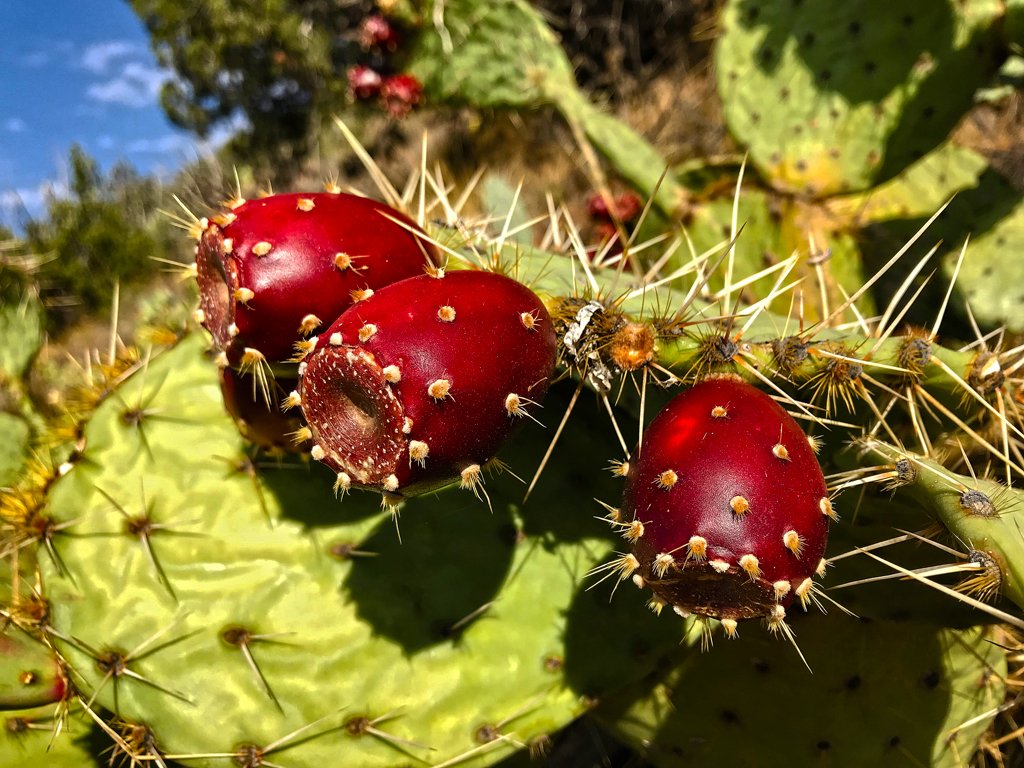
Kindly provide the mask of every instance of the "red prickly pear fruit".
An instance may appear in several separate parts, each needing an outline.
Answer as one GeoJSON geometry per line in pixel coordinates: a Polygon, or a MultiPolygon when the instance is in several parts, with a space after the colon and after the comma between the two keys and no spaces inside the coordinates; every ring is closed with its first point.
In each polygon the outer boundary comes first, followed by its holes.
{"type": "Polygon", "coordinates": [[[212,219],[203,232],[196,252],[200,299],[199,318],[233,366],[253,358],[279,362],[293,358],[296,343],[333,321],[360,293],[421,273],[437,253],[410,219],[386,205],[371,199],[340,193],[296,193],[275,195],[234,204],[230,210],[212,219]]]}
{"type": "Polygon", "coordinates": [[[410,74],[399,74],[385,78],[381,85],[380,96],[382,105],[390,116],[394,118],[403,118],[416,106],[421,102],[423,87],[419,80],[410,74]]]}
{"type": "Polygon", "coordinates": [[[814,596],[813,576],[823,570],[829,518],[834,516],[826,484],[810,442],[793,418],[770,396],[734,376],[709,378],[674,398],[645,431],[642,446],[629,462],[621,518],[635,561],[627,558],[625,570],[654,591],[653,607],[671,606],[682,615],[694,614],[722,620],[728,634],[734,634],[737,620],[761,616],[774,628],[785,617],[785,608],[797,596],[805,606],[814,596]]]}
{"type": "Polygon", "coordinates": [[[0,636],[0,711],[28,709],[64,701],[68,694],[68,682],[64,668],[48,647],[17,630],[5,627],[0,636]]]}
{"type": "MultiPolygon", "coordinates": [[[[310,446],[309,440],[303,437],[303,423],[297,410],[290,415],[279,409],[276,402],[266,403],[252,375],[238,372],[228,367],[220,368],[220,382],[225,408],[238,426],[239,430],[248,441],[261,448],[268,449],[279,449],[291,452],[307,452],[310,446]]],[[[297,388],[298,378],[286,378],[279,375],[274,384],[283,401],[297,388]]]]}
{"type": "Polygon", "coordinates": [[[531,417],[547,390],[555,364],[556,336],[544,304],[529,288],[503,275],[479,271],[454,271],[440,277],[418,276],[390,285],[349,309],[317,340],[316,347],[300,367],[300,395],[302,410],[315,440],[311,454],[336,472],[340,491],[352,486],[383,490],[386,499],[426,492],[458,481],[476,492],[481,472],[523,417],[531,417]]]}
{"type": "Polygon", "coordinates": [[[367,66],[360,65],[349,68],[347,74],[349,89],[352,98],[361,101],[377,99],[380,95],[383,78],[379,73],[367,66]]]}
{"type": "Polygon", "coordinates": [[[375,14],[365,18],[360,26],[359,33],[360,46],[367,51],[377,48],[392,53],[397,50],[401,42],[401,36],[395,25],[382,15],[375,14]]]}
{"type": "Polygon", "coordinates": [[[644,207],[640,198],[634,192],[625,192],[612,199],[613,207],[609,209],[607,197],[597,192],[589,197],[587,205],[589,214],[594,221],[605,222],[613,222],[630,223],[638,217],[644,207]]]}

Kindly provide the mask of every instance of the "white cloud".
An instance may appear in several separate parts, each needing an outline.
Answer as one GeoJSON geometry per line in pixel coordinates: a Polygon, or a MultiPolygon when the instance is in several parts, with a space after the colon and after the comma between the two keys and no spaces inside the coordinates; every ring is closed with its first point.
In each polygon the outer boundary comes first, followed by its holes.
{"type": "Polygon", "coordinates": [[[9,219],[13,221],[21,220],[26,213],[32,217],[37,217],[45,213],[47,201],[52,197],[66,197],[68,193],[68,187],[63,182],[45,181],[35,187],[25,187],[12,190],[0,191],[0,217],[9,219]]]}
{"type": "Polygon", "coordinates": [[[135,58],[145,52],[139,44],[125,40],[110,40],[88,45],[83,52],[79,61],[80,66],[97,75],[104,75],[109,72],[113,63],[118,59],[135,58]]]}
{"type": "Polygon", "coordinates": [[[45,66],[51,62],[51,56],[48,51],[40,50],[29,52],[20,57],[18,61],[21,66],[27,68],[40,68],[45,66]]]}
{"type": "Polygon", "coordinates": [[[122,69],[118,76],[89,86],[86,91],[88,97],[99,102],[137,108],[149,107],[156,104],[160,88],[170,75],[166,71],[138,62],[128,62],[122,69]]]}
{"type": "Polygon", "coordinates": [[[6,131],[13,133],[21,133],[26,131],[28,127],[27,123],[21,118],[13,117],[15,118],[9,118],[4,121],[3,126],[6,131]]]}

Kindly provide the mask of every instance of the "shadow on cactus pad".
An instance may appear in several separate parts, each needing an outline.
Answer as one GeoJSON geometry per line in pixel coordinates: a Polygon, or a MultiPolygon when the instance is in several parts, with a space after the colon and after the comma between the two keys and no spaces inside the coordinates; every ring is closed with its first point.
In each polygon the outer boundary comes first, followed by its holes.
{"type": "MultiPolygon", "coordinates": [[[[599,699],[604,693],[635,681],[669,655],[683,639],[685,628],[682,620],[672,614],[657,616],[646,607],[647,597],[628,581],[620,583],[612,600],[613,577],[598,585],[599,574],[582,583],[565,615],[565,675],[573,689],[592,699],[599,699]],[[594,654],[595,632],[602,647],[602,653],[594,654]],[[615,659],[615,664],[608,664],[608,656],[615,659]]],[[[603,557],[596,558],[591,565],[598,566],[611,560],[614,555],[606,551],[603,557]]]]}
{"type": "Polygon", "coordinates": [[[437,498],[421,498],[407,502],[397,523],[401,531],[401,541],[391,520],[385,519],[347,555],[354,563],[341,587],[354,604],[359,617],[373,627],[374,631],[397,642],[409,654],[459,637],[466,628],[486,614],[487,605],[497,597],[511,565],[518,533],[506,507],[499,505],[491,515],[481,503],[449,493],[437,498]]]}
{"type": "Polygon", "coordinates": [[[913,622],[864,621],[835,613],[793,623],[800,644],[815,670],[812,676],[791,649],[754,624],[737,642],[719,642],[709,654],[690,652],[677,658],[678,665],[667,674],[656,674],[605,702],[597,717],[662,768],[737,765],[769,768],[802,765],[858,766],[877,765],[927,765],[939,768],[961,765],[960,756],[970,755],[989,718],[973,718],[977,712],[994,713],[1004,694],[1005,661],[985,628],[959,632],[913,622]]]}
{"type": "MultiPolygon", "coordinates": [[[[523,499],[527,486],[508,476],[500,478],[501,492],[521,517],[524,532],[529,536],[540,536],[547,543],[572,542],[607,535],[608,528],[593,518],[605,514],[596,500],[613,500],[621,494],[621,481],[601,469],[609,466],[611,460],[621,455],[622,450],[617,443],[608,416],[588,390],[581,395],[552,453],[547,465],[525,503],[523,499]]],[[[541,419],[546,427],[542,430],[529,424],[501,456],[527,484],[536,470],[569,404],[575,386],[573,381],[554,386],[545,401],[541,419]]],[[[619,410],[616,416],[622,429],[636,430],[633,418],[619,410]]]]}
{"type": "Polygon", "coordinates": [[[333,490],[334,475],[323,467],[303,460],[286,457],[278,461],[271,459],[258,460],[254,465],[243,458],[236,466],[237,471],[258,473],[259,479],[258,487],[273,496],[283,517],[312,529],[336,526],[340,521],[351,522],[380,517],[379,495],[372,493],[354,493],[339,501],[333,490]]]}

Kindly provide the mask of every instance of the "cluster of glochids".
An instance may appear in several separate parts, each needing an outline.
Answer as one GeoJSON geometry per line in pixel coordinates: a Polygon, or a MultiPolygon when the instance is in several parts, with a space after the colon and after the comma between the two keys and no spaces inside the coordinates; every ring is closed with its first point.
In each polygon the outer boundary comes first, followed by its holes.
{"type": "Polygon", "coordinates": [[[405,497],[455,483],[480,495],[484,470],[512,431],[544,397],[554,369],[556,344],[553,326],[543,303],[529,288],[502,274],[477,270],[446,271],[424,233],[409,218],[381,203],[335,190],[313,194],[285,194],[232,203],[224,213],[202,222],[196,254],[200,297],[199,320],[213,337],[227,408],[253,442],[264,447],[297,447],[334,470],[339,495],[352,487],[378,489],[389,506],[405,497]]]}
{"type": "Polygon", "coordinates": [[[377,13],[366,18],[360,26],[358,40],[363,53],[363,62],[350,68],[347,73],[350,97],[359,102],[377,102],[391,117],[402,118],[419,105],[422,98],[422,84],[411,74],[396,71],[392,59],[399,49],[404,35],[395,21],[377,13]]]}

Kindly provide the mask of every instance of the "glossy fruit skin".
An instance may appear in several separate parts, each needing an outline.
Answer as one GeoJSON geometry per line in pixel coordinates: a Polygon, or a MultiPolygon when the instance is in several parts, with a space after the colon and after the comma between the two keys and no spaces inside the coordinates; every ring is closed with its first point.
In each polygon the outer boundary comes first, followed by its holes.
{"type": "Polygon", "coordinates": [[[683,612],[723,619],[740,619],[767,615],[775,605],[787,606],[798,595],[804,600],[823,556],[832,509],[823,475],[805,434],[788,413],[768,395],[734,376],[707,379],[674,398],[645,431],[642,449],[630,460],[622,510],[623,520],[640,520],[644,530],[632,546],[643,579],[659,600],[683,612]],[[755,557],[744,569],[740,559],[747,555],[755,557]],[[690,544],[692,537],[699,537],[696,554],[690,544]],[[699,552],[701,538],[707,550],[699,552]]]}
{"type": "Polygon", "coordinates": [[[296,341],[329,324],[353,302],[352,291],[372,289],[421,273],[437,254],[408,217],[378,201],[353,195],[327,192],[272,195],[234,205],[231,210],[211,219],[202,233],[196,253],[202,323],[233,366],[239,364],[247,348],[255,350],[270,362],[284,362],[294,357],[296,341]]]}
{"type": "Polygon", "coordinates": [[[404,495],[420,493],[458,481],[465,470],[486,465],[525,415],[533,415],[548,387],[554,369],[556,341],[551,321],[541,300],[525,286],[500,274],[466,270],[449,272],[442,277],[418,276],[390,285],[350,308],[317,340],[317,347],[304,363],[300,389],[302,408],[318,449],[314,455],[356,485],[404,495]],[[519,412],[509,406],[512,394],[517,396],[519,412]]]}

